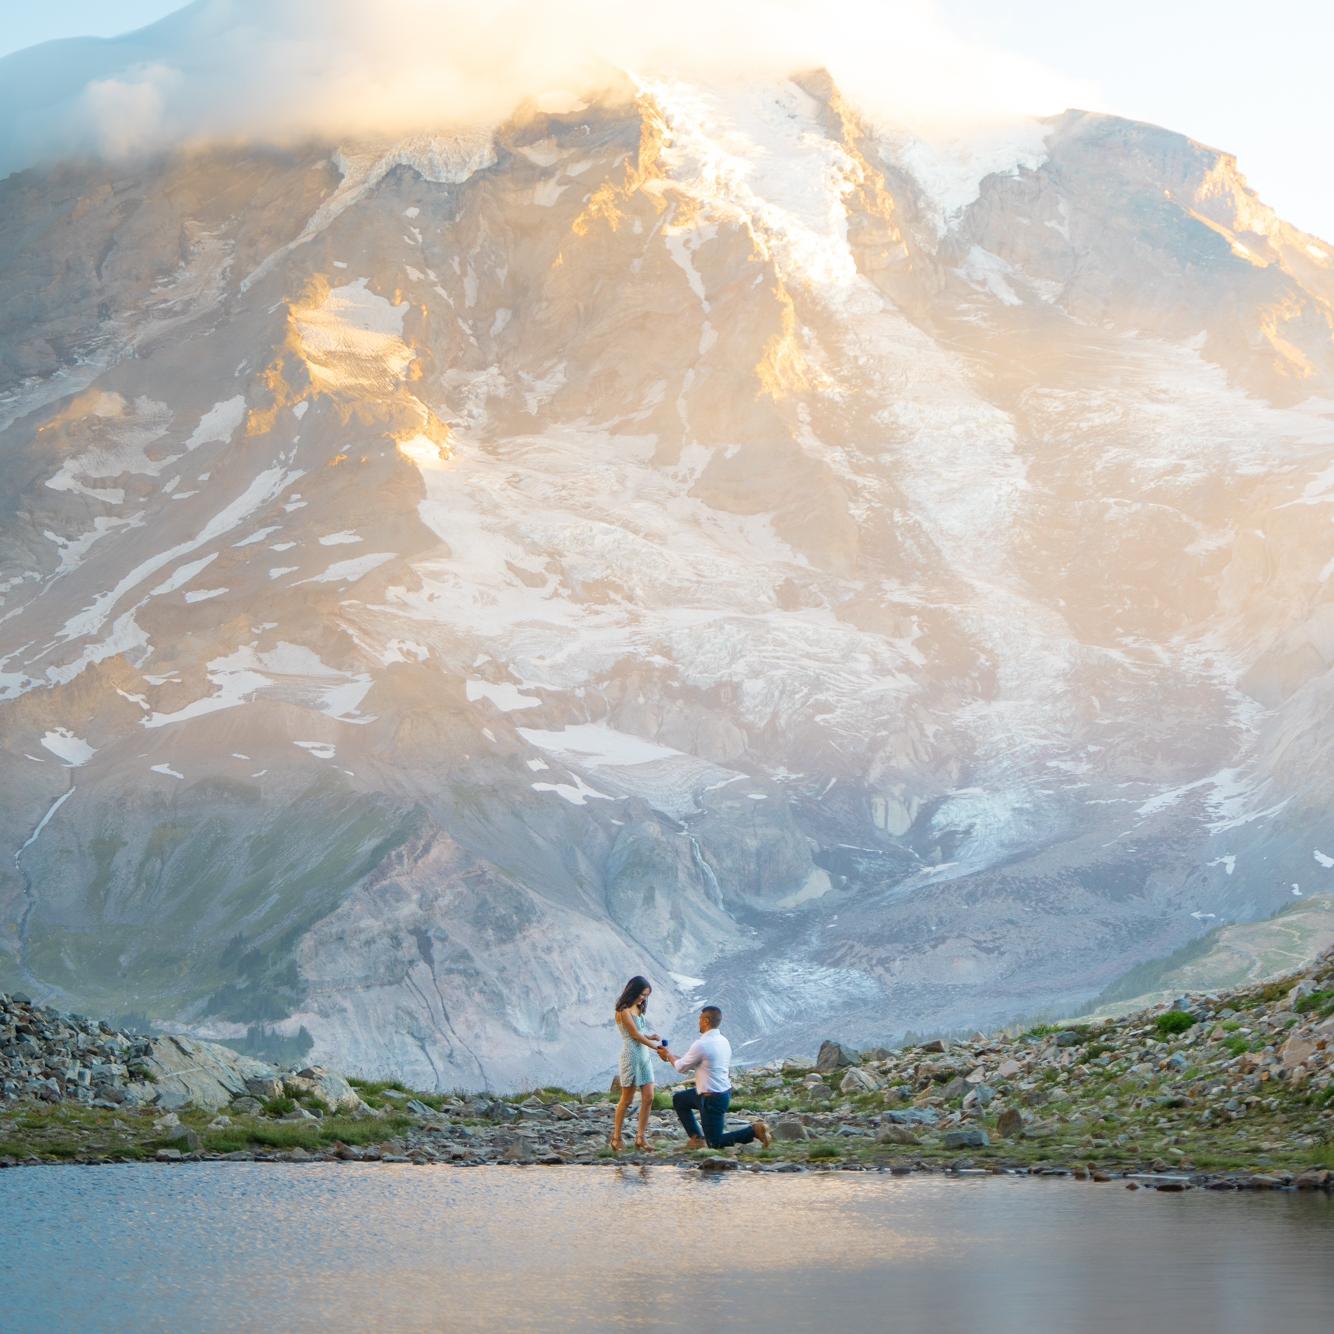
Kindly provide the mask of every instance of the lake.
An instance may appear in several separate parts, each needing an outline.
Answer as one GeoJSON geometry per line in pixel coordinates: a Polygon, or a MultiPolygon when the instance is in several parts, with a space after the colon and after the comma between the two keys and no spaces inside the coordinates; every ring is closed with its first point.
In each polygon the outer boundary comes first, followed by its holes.
{"type": "Polygon", "coordinates": [[[1241,1334],[1327,1331],[1334,1306],[1334,1200],[1319,1193],[1172,1194],[1052,1179],[866,1174],[704,1174],[675,1167],[446,1168],[403,1165],[204,1163],[177,1166],[39,1167],[0,1171],[0,1328],[5,1331],[170,1330],[670,1330],[985,1331],[989,1334],[1054,1331],[1241,1334]]]}

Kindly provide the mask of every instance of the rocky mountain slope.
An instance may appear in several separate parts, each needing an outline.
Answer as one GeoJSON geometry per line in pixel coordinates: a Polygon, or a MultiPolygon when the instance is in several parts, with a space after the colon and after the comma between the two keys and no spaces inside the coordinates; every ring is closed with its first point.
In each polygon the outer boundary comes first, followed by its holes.
{"type": "Polygon", "coordinates": [[[0,841],[0,982],[64,1006],[141,1017],[200,1037],[296,1042],[326,1064],[440,1088],[584,1081],[611,1067],[610,999],[631,972],[653,978],[655,1023],[672,1032],[707,991],[750,1056],[776,1054],[837,1028],[859,1043],[1085,1005],[1136,963],[1171,952],[1218,922],[1258,918],[1330,882],[1334,368],[1334,249],[1281,223],[1249,190],[1230,157],[1158,128],[1075,111],[976,141],[934,145],[863,115],[819,72],[728,86],[642,78],[560,115],[523,107],[500,129],[279,150],[202,148],[141,162],[36,167],[0,181],[0,841]]]}
{"type": "Polygon", "coordinates": [[[1334,947],[1334,897],[1314,896],[1297,900],[1271,918],[1259,922],[1230,924],[1212,929],[1164,959],[1148,961],[1124,975],[1100,997],[1092,1017],[1124,1014],[1165,1003],[1184,993],[1218,992],[1272,981],[1292,973],[1334,947]]]}

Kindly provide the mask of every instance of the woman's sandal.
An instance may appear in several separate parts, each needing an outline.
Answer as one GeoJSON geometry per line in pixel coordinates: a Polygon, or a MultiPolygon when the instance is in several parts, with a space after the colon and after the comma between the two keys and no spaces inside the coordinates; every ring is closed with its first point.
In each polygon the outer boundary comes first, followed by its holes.
{"type": "Polygon", "coordinates": [[[654,1145],[644,1140],[637,1138],[635,1142],[636,1149],[645,1152],[655,1152],[656,1149],[654,1145]]]}
{"type": "Polygon", "coordinates": [[[620,1153],[623,1149],[623,1140],[613,1136],[609,1140],[609,1147],[613,1152],[620,1153]]]}

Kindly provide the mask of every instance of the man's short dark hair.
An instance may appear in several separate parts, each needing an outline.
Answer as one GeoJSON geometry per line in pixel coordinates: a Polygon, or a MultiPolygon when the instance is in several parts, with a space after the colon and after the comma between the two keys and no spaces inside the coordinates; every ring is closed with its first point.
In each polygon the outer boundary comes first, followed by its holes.
{"type": "Polygon", "coordinates": [[[722,1012],[720,1008],[714,1005],[709,1005],[701,1008],[701,1014],[708,1022],[710,1028],[716,1029],[721,1026],[722,1018],[722,1012]]]}

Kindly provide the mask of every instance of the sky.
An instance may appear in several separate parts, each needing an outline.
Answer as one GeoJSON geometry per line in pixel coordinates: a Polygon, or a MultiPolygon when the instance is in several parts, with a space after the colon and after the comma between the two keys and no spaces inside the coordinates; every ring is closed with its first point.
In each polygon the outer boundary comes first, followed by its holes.
{"type": "MultiPolygon", "coordinates": [[[[904,43],[927,40],[944,66],[935,77],[946,82],[957,67],[961,85],[974,86],[989,61],[1003,71],[997,83],[1029,85],[1038,97],[1074,100],[1090,108],[1158,123],[1235,154],[1252,185],[1287,221],[1334,241],[1334,172],[1329,171],[1328,135],[1334,127],[1334,79],[1329,77],[1329,52],[1334,49],[1334,7],[1325,0],[1276,0],[1258,9],[1252,0],[1119,0],[1114,6],[1087,0],[923,0],[915,8],[931,17],[920,29],[910,22],[902,28],[904,43]]],[[[111,36],[135,29],[180,8],[180,0],[63,0],[57,5],[34,5],[28,0],[0,0],[0,55],[53,38],[81,35],[111,36]]],[[[758,0],[718,0],[712,11],[753,12],[758,0]]],[[[350,0],[360,6],[360,23],[372,24],[381,7],[377,0],[350,0]]],[[[858,0],[834,0],[826,12],[856,15],[858,0]]],[[[1048,115],[1063,106],[1034,104],[1025,110],[1048,115]]],[[[893,39],[894,25],[880,28],[880,40],[893,39]]]]}

